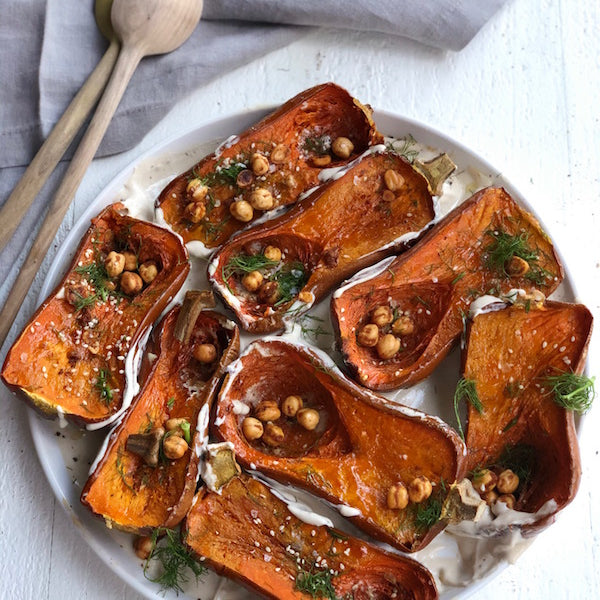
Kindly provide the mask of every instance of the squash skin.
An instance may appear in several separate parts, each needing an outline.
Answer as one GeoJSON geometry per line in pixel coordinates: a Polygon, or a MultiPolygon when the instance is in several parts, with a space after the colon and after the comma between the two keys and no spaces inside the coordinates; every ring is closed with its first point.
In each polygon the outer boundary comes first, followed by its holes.
{"type": "MultiPolygon", "coordinates": [[[[247,225],[231,217],[229,207],[234,197],[243,192],[240,188],[221,183],[211,187],[211,193],[221,206],[215,206],[206,218],[214,230],[207,235],[201,222],[195,225],[185,218],[185,207],[190,201],[186,195],[186,187],[190,178],[201,177],[214,172],[216,166],[222,161],[242,156],[246,165],[253,152],[265,152],[269,154],[275,145],[284,145],[290,149],[284,163],[278,166],[276,172],[267,174],[264,180],[259,180],[260,187],[267,187],[273,194],[276,207],[295,203],[299,195],[318,184],[321,168],[311,164],[312,155],[303,150],[304,140],[310,132],[320,135],[328,135],[332,141],[339,136],[349,137],[354,144],[354,150],[349,159],[338,159],[334,156],[330,166],[338,166],[352,160],[369,146],[381,142],[383,138],[377,131],[371,117],[372,110],[351,97],[347,91],[332,83],[325,83],[306,90],[289,100],[274,112],[235,138],[234,143],[224,145],[217,156],[216,152],[204,158],[194,167],[169,183],[157,199],[156,206],[161,209],[165,220],[174,231],[181,235],[185,243],[194,240],[200,241],[208,248],[216,248],[247,225]],[[286,180],[289,175],[293,176],[293,184],[286,180]]],[[[253,221],[260,215],[255,213],[253,221]]],[[[254,189],[251,185],[246,191],[254,189]]]]}
{"type": "Polygon", "coordinates": [[[426,378],[448,353],[463,329],[463,318],[472,300],[494,288],[496,295],[505,294],[513,288],[521,288],[530,291],[539,286],[522,276],[505,276],[484,265],[485,250],[492,239],[486,232],[498,226],[511,235],[527,232],[529,245],[539,252],[537,266],[551,274],[541,289],[547,296],[557,288],[563,278],[563,270],[552,244],[534,217],[519,207],[503,188],[485,188],[452,211],[435,226],[411,249],[395,259],[375,275],[359,274],[334,293],[331,303],[331,313],[338,346],[350,375],[366,387],[376,390],[387,390],[410,386],[426,378]],[[386,303],[389,296],[404,309],[411,310],[416,322],[415,334],[408,338],[406,349],[382,365],[374,350],[358,346],[355,332],[369,321],[368,316],[376,306],[386,303]]]}
{"type": "Polygon", "coordinates": [[[531,477],[517,496],[516,510],[535,513],[549,500],[556,501],[556,509],[551,513],[521,527],[524,534],[532,534],[552,523],[557,513],[573,500],[578,488],[581,474],[580,458],[573,413],[556,404],[544,387],[543,377],[565,372],[583,373],[592,327],[592,315],[585,306],[548,301],[542,308],[528,311],[517,306],[477,315],[469,328],[467,345],[463,354],[465,378],[473,380],[484,409],[481,414],[469,406],[466,438],[468,451],[468,469],[496,465],[502,469],[501,458],[506,447],[528,446],[533,462],[531,477]]]}
{"type": "Polygon", "coordinates": [[[185,543],[192,552],[202,557],[213,570],[234,579],[266,598],[277,600],[305,599],[309,596],[296,589],[294,579],[298,573],[297,559],[305,559],[304,570],[308,570],[317,555],[327,559],[327,568],[341,573],[331,579],[337,597],[342,598],[357,584],[353,598],[386,599],[390,597],[419,600],[431,600],[438,597],[434,579],[425,567],[413,560],[403,556],[391,554],[344,533],[321,526],[314,526],[304,523],[290,513],[285,504],[273,495],[266,485],[246,475],[242,475],[231,480],[218,494],[201,488],[183,525],[185,543]],[[265,563],[266,547],[271,558],[265,563]],[[291,547],[297,554],[292,554],[286,549],[291,547]],[[337,552],[337,556],[331,554],[333,547],[337,552]]]}
{"type": "Polygon", "coordinates": [[[372,265],[385,257],[402,251],[434,218],[433,202],[425,178],[400,156],[386,152],[369,154],[351,165],[342,177],[329,181],[297,204],[290,212],[275,219],[265,226],[251,228],[224,245],[214,256],[209,267],[209,277],[215,289],[235,313],[242,327],[253,333],[273,332],[283,328],[287,312],[292,311],[295,317],[307,311],[345,278],[362,268],[372,265]],[[292,264],[296,259],[303,264],[308,278],[300,292],[312,294],[312,301],[307,303],[293,300],[274,306],[261,302],[257,296],[248,294],[235,276],[225,279],[224,270],[230,258],[242,253],[262,252],[269,245],[279,247],[284,254],[283,263],[292,264]],[[386,190],[383,175],[389,168],[403,176],[404,184],[400,190],[392,194],[393,202],[383,198],[386,190]]]}
{"type": "Polygon", "coordinates": [[[255,468],[273,478],[305,489],[337,505],[344,504],[360,510],[361,514],[350,519],[357,526],[376,538],[409,553],[422,548],[446,526],[440,521],[429,527],[416,527],[415,522],[416,507],[412,503],[404,510],[395,511],[386,507],[389,487],[400,480],[407,484],[421,474],[436,484],[436,493],[442,493],[440,483],[443,478],[447,487],[464,475],[466,450],[462,441],[454,431],[439,419],[391,402],[357,386],[343,377],[336,368],[325,361],[326,357],[306,347],[289,344],[274,338],[255,342],[230,368],[220,393],[216,409],[217,424],[212,427],[214,436],[233,444],[238,462],[247,468],[255,468]],[[248,442],[240,429],[244,416],[239,411],[239,402],[253,405],[260,400],[281,400],[291,394],[299,395],[320,412],[321,424],[312,432],[306,432],[296,423],[283,417],[276,421],[287,437],[280,447],[273,450],[260,441],[248,442]]]}
{"type": "Polygon", "coordinates": [[[184,344],[175,338],[174,331],[181,307],[175,307],[165,317],[153,335],[151,346],[145,356],[142,372],[148,373],[144,385],[123,421],[111,432],[105,452],[83,488],[80,501],[94,513],[104,518],[108,526],[136,533],[146,533],[157,527],[174,528],[183,518],[189,509],[196,488],[199,454],[208,431],[208,422],[203,424],[204,430],[198,429],[200,412],[204,406],[207,415],[227,366],[239,353],[239,329],[222,315],[213,311],[202,310],[196,322],[190,343],[184,344]],[[142,458],[124,449],[128,435],[163,425],[168,418],[186,418],[191,426],[192,441],[186,455],[178,460],[166,460],[155,467],[144,466],[142,458]],[[218,358],[214,366],[206,367],[199,365],[192,355],[193,343],[213,343],[218,349],[218,358]],[[190,387],[200,388],[194,397],[190,392],[190,387]],[[150,353],[156,354],[155,360],[150,361],[150,353]]]}
{"type": "Polygon", "coordinates": [[[92,424],[104,421],[118,411],[121,406],[125,384],[124,364],[127,353],[144,336],[186,279],[189,269],[187,251],[175,235],[161,227],[121,214],[122,205],[118,203],[108,207],[95,218],[82,240],[65,276],[52,293],[40,306],[8,352],[1,374],[4,383],[17,392],[45,417],[52,418],[59,412],[76,425],[92,424]],[[137,253],[140,261],[155,260],[161,268],[155,280],[134,297],[120,297],[120,302],[96,303],[79,311],[64,298],[70,280],[78,284],[85,278],[74,271],[80,263],[84,266],[94,262],[94,252],[105,253],[115,248],[115,239],[137,253]],[[104,368],[110,375],[110,385],[113,397],[109,405],[102,399],[96,378],[89,374],[98,373],[104,368]],[[92,352],[90,339],[86,344],[86,334],[97,335],[98,352],[92,352]],[[95,319],[99,319],[95,329],[88,326],[95,319]]]}

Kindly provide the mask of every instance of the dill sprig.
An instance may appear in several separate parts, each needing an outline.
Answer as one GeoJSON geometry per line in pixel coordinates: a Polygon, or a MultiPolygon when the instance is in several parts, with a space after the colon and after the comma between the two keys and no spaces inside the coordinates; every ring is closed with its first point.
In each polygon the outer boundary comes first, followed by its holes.
{"type": "Polygon", "coordinates": [[[289,317],[292,322],[300,327],[301,336],[316,343],[321,335],[327,336],[331,336],[332,333],[323,328],[320,324],[324,323],[324,319],[310,314],[303,314],[304,306],[291,310],[286,311],[286,317],[289,317]]]}
{"type": "Polygon", "coordinates": [[[173,530],[164,528],[156,528],[151,535],[152,545],[152,550],[144,565],[144,576],[150,581],[161,585],[161,591],[172,589],[178,593],[183,591],[181,585],[189,580],[188,570],[191,570],[197,581],[199,577],[205,573],[206,569],[196,561],[192,555],[183,544],[180,539],[179,533],[173,530]],[[155,577],[149,576],[147,571],[151,560],[159,560],[163,571],[155,577]],[[164,539],[159,543],[159,538],[164,535],[164,539]]]}
{"type": "Polygon", "coordinates": [[[104,369],[99,369],[98,377],[94,385],[100,394],[100,398],[104,401],[106,405],[110,405],[110,404],[113,399],[113,391],[109,383],[110,374],[108,370],[104,369]]]}
{"type": "Polygon", "coordinates": [[[194,167],[192,171],[193,176],[201,181],[202,184],[211,187],[222,185],[228,185],[237,186],[237,177],[241,171],[247,168],[247,165],[240,161],[234,161],[224,167],[221,161],[216,165],[214,171],[201,175],[197,174],[194,167]]]}
{"type": "Polygon", "coordinates": [[[507,444],[504,449],[497,462],[497,466],[506,469],[511,469],[519,478],[519,487],[521,487],[529,481],[535,465],[535,451],[534,447],[524,444],[519,444],[515,445],[507,444]]]}
{"type": "Polygon", "coordinates": [[[331,600],[338,600],[335,590],[332,583],[332,574],[327,570],[316,571],[312,568],[308,571],[299,568],[295,583],[295,588],[300,591],[310,595],[313,598],[323,598],[331,600]]]}
{"type": "Polygon", "coordinates": [[[463,430],[459,414],[459,406],[461,402],[466,401],[470,403],[480,414],[483,410],[483,406],[477,393],[475,381],[464,378],[462,378],[458,381],[454,395],[454,409],[455,415],[458,425],[460,435],[463,440],[465,439],[463,430]]]}
{"type": "Polygon", "coordinates": [[[218,236],[230,219],[227,215],[224,219],[216,223],[211,222],[207,219],[202,220],[201,224],[203,228],[206,240],[211,241],[218,236]]]}
{"type": "Polygon", "coordinates": [[[571,410],[583,414],[589,410],[595,397],[595,389],[594,385],[595,377],[590,378],[583,375],[579,375],[570,372],[566,372],[556,375],[547,376],[544,380],[544,384],[551,388],[549,393],[556,404],[568,410],[571,410]]]}
{"type": "Polygon", "coordinates": [[[330,136],[326,135],[319,136],[313,136],[307,137],[304,141],[303,147],[304,151],[308,152],[312,152],[316,154],[321,155],[325,154],[328,152],[331,145],[331,140],[330,136]]]}
{"type": "Polygon", "coordinates": [[[295,260],[291,265],[287,265],[274,274],[273,279],[278,283],[279,298],[275,305],[276,306],[289,302],[298,294],[306,282],[306,274],[304,266],[301,262],[295,260]]]}
{"type": "Polygon", "coordinates": [[[415,524],[418,529],[423,530],[427,530],[434,526],[440,519],[443,504],[443,500],[446,494],[446,487],[443,478],[440,483],[440,489],[434,494],[432,494],[426,502],[420,503],[416,506],[415,524]]]}
{"type": "Polygon", "coordinates": [[[75,268],[75,272],[83,276],[93,287],[95,291],[90,296],[84,297],[75,291],[77,298],[74,307],[78,311],[94,304],[99,300],[105,302],[110,295],[121,297],[124,295],[119,292],[109,290],[107,286],[110,279],[103,264],[99,260],[86,265],[80,266],[75,268]]]}
{"type": "Polygon", "coordinates": [[[224,268],[223,273],[225,279],[229,279],[233,275],[243,275],[253,271],[273,267],[280,263],[279,262],[268,259],[263,253],[251,255],[245,254],[239,254],[230,258],[224,268]]]}
{"type": "MultiPolygon", "coordinates": [[[[528,241],[529,235],[524,232],[518,235],[512,235],[500,229],[486,231],[487,235],[491,236],[493,240],[488,246],[484,248],[485,253],[485,265],[489,268],[501,273],[508,278],[509,275],[506,270],[506,266],[513,257],[518,257],[528,262],[531,269],[531,262],[537,261],[539,257],[538,252],[528,246],[528,241]]],[[[539,267],[536,271],[537,275],[529,275],[534,280],[539,279],[539,276],[542,271],[539,267]]]]}

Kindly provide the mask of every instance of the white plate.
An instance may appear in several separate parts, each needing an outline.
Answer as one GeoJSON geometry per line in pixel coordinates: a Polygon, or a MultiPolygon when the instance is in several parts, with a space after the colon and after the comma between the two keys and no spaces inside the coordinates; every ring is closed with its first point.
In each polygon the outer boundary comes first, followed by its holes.
{"type": "MultiPolygon", "coordinates": [[[[90,463],[94,458],[107,432],[83,432],[73,427],[60,430],[56,421],[42,420],[31,410],[29,417],[33,440],[41,463],[52,489],[85,540],[113,571],[139,592],[149,598],[155,598],[160,587],[145,579],[138,559],[132,551],[130,535],[107,529],[102,520],[95,517],[80,504],[79,497],[90,463]]],[[[182,152],[209,141],[223,139],[233,133],[241,132],[262,117],[268,111],[260,110],[237,115],[207,124],[181,137],[168,141],[146,153],[122,171],[92,203],[74,226],[58,251],[40,293],[40,302],[49,294],[61,278],[92,218],[100,212],[102,208],[119,199],[119,192],[132,175],[136,166],[146,159],[182,152]]],[[[375,112],[375,120],[380,131],[389,136],[403,137],[410,133],[422,144],[448,153],[461,170],[471,168],[489,175],[495,185],[501,185],[530,212],[536,213],[512,184],[484,160],[460,144],[420,123],[386,113],[375,112]]],[[[458,376],[458,362],[456,353],[447,358],[433,376],[436,384],[450,392],[434,411],[450,423],[454,423],[449,400],[458,376]]],[[[441,598],[466,598],[483,586],[505,566],[505,562],[489,556],[489,568],[484,577],[461,589],[448,588],[441,594],[441,598]]],[[[205,578],[204,582],[190,588],[186,597],[208,599],[219,584],[219,578],[211,574],[205,578]]],[[[552,297],[573,302],[576,293],[567,270],[565,281],[552,297]]],[[[327,301],[325,300],[316,308],[326,314],[327,301]]],[[[153,180],[152,190],[157,193],[161,187],[153,180]]],[[[432,409],[420,399],[418,408],[432,409]]],[[[167,592],[166,598],[177,597],[173,592],[167,592]]]]}

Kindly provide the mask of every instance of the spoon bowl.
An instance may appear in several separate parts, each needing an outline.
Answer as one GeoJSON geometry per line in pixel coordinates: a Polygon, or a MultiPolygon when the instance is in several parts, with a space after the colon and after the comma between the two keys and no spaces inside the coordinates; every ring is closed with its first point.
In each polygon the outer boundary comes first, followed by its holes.
{"type": "Polygon", "coordinates": [[[124,47],[131,46],[137,47],[145,56],[169,53],[176,49],[187,40],[197,25],[202,11],[203,0],[114,0],[111,15],[113,29],[124,47]]]}

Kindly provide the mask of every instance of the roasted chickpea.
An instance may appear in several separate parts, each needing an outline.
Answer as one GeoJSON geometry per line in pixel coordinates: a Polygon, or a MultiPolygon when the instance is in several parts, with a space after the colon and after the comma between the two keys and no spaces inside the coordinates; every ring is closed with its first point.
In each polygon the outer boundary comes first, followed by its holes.
{"type": "Polygon", "coordinates": [[[259,210],[269,210],[273,208],[274,204],[274,200],[272,195],[270,191],[264,188],[260,188],[255,190],[250,194],[249,201],[253,208],[259,210]]]}
{"type": "Polygon", "coordinates": [[[275,421],[280,418],[281,412],[276,401],[272,400],[262,400],[257,406],[255,410],[255,417],[263,422],[275,421]]]}
{"type": "Polygon", "coordinates": [[[485,501],[487,505],[491,506],[492,505],[496,502],[499,496],[495,489],[493,489],[488,491],[481,494],[480,495],[481,499],[485,501]]]}
{"type": "Polygon", "coordinates": [[[397,335],[409,335],[413,333],[415,328],[413,320],[408,316],[402,315],[393,322],[392,327],[392,332],[397,335]]]}
{"type": "Polygon", "coordinates": [[[359,331],[357,335],[357,341],[360,346],[367,347],[372,347],[376,346],[379,339],[379,329],[377,325],[373,324],[369,324],[362,327],[359,331]]]}
{"type": "Polygon", "coordinates": [[[207,196],[208,192],[208,187],[202,183],[202,181],[198,178],[194,178],[187,183],[186,190],[187,195],[197,201],[203,200],[207,196]]]}
{"type": "Polygon", "coordinates": [[[301,397],[296,395],[290,395],[283,400],[281,409],[284,415],[291,418],[296,416],[299,410],[303,409],[303,401],[301,397]]]}
{"type": "Polygon", "coordinates": [[[516,499],[514,495],[512,494],[502,494],[497,497],[496,502],[503,502],[510,509],[514,509],[515,503],[516,503],[516,499]]]}
{"type": "Polygon", "coordinates": [[[409,500],[408,492],[406,486],[402,482],[398,482],[390,487],[388,491],[387,498],[387,504],[388,508],[396,510],[396,509],[400,510],[405,508],[408,504],[409,500]]]}
{"type": "Polygon", "coordinates": [[[117,288],[117,284],[113,281],[107,281],[105,284],[106,289],[109,291],[115,291],[117,288]]]}
{"type": "Polygon", "coordinates": [[[263,275],[258,271],[256,270],[246,274],[242,279],[242,284],[245,289],[250,292],[255,292],[259,289],[263,282],[263,275]]]}
{"type": "Polygon", "coordinates": [[[507,273],[512,276],[523,276],[529,271],[530,267],[528,262],[522,258],[517,256],[513,256],[508,262],[506,269],[507,273]]]}
{"type": "Polygon", "coordinates": [[[263,155],[259,153],[254,153],[251,158],[251,167],[254,174],[258,176],[265,175],[269,170],[269,162],[267,158],[263,155]]]}
{"type": "Polygon", "coordinates": [[[262,438],[265,443],[270,446],[275,447],[280,445],[284,441],[285,437],[283,430],[278,426],[272,423],[267,423],[264,429],[264,433],[262,438]]]}
{"type": "Polygon", "coordinates": [[[203,343],[205,344],[200,344],[194,347],[193,352],[194,358],[200,362],[200,363],[207,364],[213,363],[217,357],[217,351],[216,347],[212,344],[208,343],[203,343]]]}
{"type": "Polygon", "coordinates": [[[137,557],[143,560],[147,560],[150,556],[154,547],[154,544],[151,538],[147,536],[140,536],[135,538],[133,543],[134,551],[137,557]]]}
{"type": "Polygon", "coordinates": [[[252,171],[248,169],[244,169],[237,175],[236,182],[239,188],[244,188],[250,186],[254,181],[254,175],[252,171]]]}
{"type": "Polygon", "coordinates": [[[251,417],[247,417],[243,420],[242,427],[242,431],[245,437],[248,441],[252,441],[258,439],[262,437],[264,432],[263,424],[258,419],[251,417]]]}
{"type": "Polygon", "coordinates": [[[331,148],[332,152],[338,157],[344,159],[349,158],[355,148],[351,140],[346,137],[340,136],[333,141],[331,148]]]}
{"type": "Polygon", "coordinates": [[[382,194],[382,197],[385,202],[391,202],[395,200],[395,195],[391,190],[387,189],[385,189],[382,194]]]}
{"type": "Polygon", "coordinates": [[[327,154],[325,155],[314,157],[312,159],[312,164],[317,167],[323,167],[329,165],[332,161],[332,159],[330,155],[327,154]]]}
{"type": "Polygon", "coordinates": [[[146,284],[150,284],[158,275],[158,271],[156,263],[153,261],[147,261],[139,266],[138,272],[142,279],[146,284]]]}
{"type": "Polygon", "coordinates": [[[314,297],[311,291],[301,291],[298,295],[298,300],[301,302],[308,304],[312,303],[314,301],[314,297]]]}
{"type": "Polygon", "coordinates": [[[136,271],[138,266],[138,262],[137,255],[130,251],[125,251],[122,253],[125,258],[125,262],[124,269],[126,271],[136,271]]]}
{"type": "Polygon", "coordinates": [[[140,276],[136,273],[128,271],[125,271],[121,276],[120,283],[121,289],[125,294],[130,295],[134,295],[140,292],[143,286],[143,282],[140,276]]]}
{"type": "Polygon", "coordinates": [[[397,354],[400,349],[400,340],[391,334],[387,334],[380,337],[376,345],[376,349],[378,354],[381,359],[385,360],[389,359],[393,357],[397,354]]]}
{"type": "Polygon", "coordinates": [[[319,413],[315,409],[307,408],[301,408],[296,414],[296,418],[298,422],[301,426],[307,430],[311,431],[315,429],[319,423],[320,419],[319,413]]]}
{"type": "Polygon", "coordinates": [[[125,257],[121,254],[114,251],[110,251],[104,262],[104,266],[107,274],[111,279],[118,276],[124,271],[125,265],[125,257]]]}
{"type": "Polygon", "coordinates": [[[372,313],[371,319],[371,323],[373,323],[379,327],[383,327],[387,325],[393,321],[393,311],[388,305],[382,305],[375,308],[372,313]]]}
{"type": "Polygon", "coordinates": [[[496,486],[498,479],[497,475],[492,471],[488,469],[482,469],[475,474],[472,478],[472,483],[474,488],[480,495],[494,489],[496,486]]]}
{"type": "Polygon", "coordinates": [[[270,281],[263,284],[259,289],[258,294],[258,298],[261,303],[270,304],[275,304],[279,298],[279,288],[277,282],[273,281],[270,281]]]}
{"type": "Polygon", "coordinates": [[[186,218],[193,223],[198,223],[205,217],[206,213],[206,205],[202,202],[191,202],[186,206],[185,213],[186,218]]]}
{"type": "Polygon", "coordinates": [[[283,163],[286,159],[288,155],[288,149],[284,144],[279,144],[271,151],[270,158],[271,162],[277,164],[283,163]]]}
{"type": "Polygon", "coordinates": [[[497,481],[497,490],[502,494],[512,494],[518,488],[519,484],[519,478],[511,469],[506,469],[499,474],[497,481]]]}
{"type": "Polygon", "coordinates": [[[248,222],[252,220],[253,216],[253,210],[252,205],[248,202],[244,200],[239,200],[233,202],[230,206],[230,212],[235,219],[242,222],[248,222]]]}
{"type": "Polygon", "coordinates": [[[404,184],[404,177],[399,173],[391,169],[387,169],[384,174],[384,182],[386,186],[389,190],[393,192],[399,190],[404,184]]]}
{"type": "Polygon", "coordinates": [[[184,437],[184,432],[181,425],[189,424],[188,420],[184,418],[170,418],[165,423],[165,430],[174,432],[170,435],[180,436],[178,437],[184,437]]]}
{"type": "Polygon", "coordinates": [[[183,457],[189,447],[187,443],[183,438],[176,435],[171,435],[163,439],[163,452],[166,457],[171,460],[177,460],[183,457]]]}
{"type": "Polygon", "coordinates": [[[428,478],[420,475],[411,481],[408,487],[408,494],[411,501],[415,503],[419,503],[422,502],[430,497],[432,492],[432,485],[428,478]]]}
{"type": "Polygon", "coordinates": [[[264,256],[269,260],[275,262],[279,262],[282,257],[282,253],[280,249],[276,246],[268,245],[264,251],[264,256]]]}

